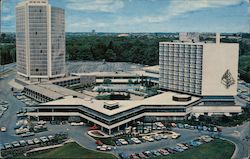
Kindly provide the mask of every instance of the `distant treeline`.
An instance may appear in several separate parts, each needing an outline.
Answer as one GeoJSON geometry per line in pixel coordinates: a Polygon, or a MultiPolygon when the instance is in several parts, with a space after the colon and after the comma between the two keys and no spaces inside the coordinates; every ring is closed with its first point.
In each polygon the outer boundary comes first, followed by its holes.
{"type": "Polygon", "coordinates": [[[72,37],[67,37],[66,44],[67,60],[101,60],[105,59],[107,61],[118,61],[138,63],[143,64],[150,65],[154,65],[158,64],[158,46],[160,41],[168,41],[175,40],[168,38],[150,37],[144,36],[146,37],[123,37],[101,36],[88,36],[78,37],[70,36],[72,37]]]}
{"type": "MultiPolygon", "coordinates": [[[[154,36],[127,37],[107,36],[88,36],[66,35],[66,60],[100,61],[104,59],[107,61],[112,61],[127,62],[138,63],[148,65],[157,65],[159,61],[159,53],[158,48],[159,42],[164,41],[171,41],[176,39],[164,37],[154,36]]],[[[222,42],[236,42],[240,44],[239,72],[243,80],[250,82],[250,34],[243,34],[241,39],[222,39],[222,42]]],[[[15,38],[12,34],[11,36],[5,35],[0,38],[0,51],[1,55],[0,57],[1,65],[10,63],[15,61],[15,38]]],[[[202,40],[210,40],[202,38],[202,40]]]]}

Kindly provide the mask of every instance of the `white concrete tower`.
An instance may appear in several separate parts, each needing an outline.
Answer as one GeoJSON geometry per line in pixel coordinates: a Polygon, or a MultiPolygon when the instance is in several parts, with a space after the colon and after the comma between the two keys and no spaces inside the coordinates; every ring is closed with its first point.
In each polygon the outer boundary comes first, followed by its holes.
{"type": "Polygon", "coordinates": [[[65,24],[64,11],[63,9],[51,7],[48,3],[48,0],[27,0],[20,3],[16,6],[16,41],[17,63],[17,72],[19,77],[23,78],[32,82],[37,82],[46,81],[54,78],[61,77],[65,75],[65,24]]]}

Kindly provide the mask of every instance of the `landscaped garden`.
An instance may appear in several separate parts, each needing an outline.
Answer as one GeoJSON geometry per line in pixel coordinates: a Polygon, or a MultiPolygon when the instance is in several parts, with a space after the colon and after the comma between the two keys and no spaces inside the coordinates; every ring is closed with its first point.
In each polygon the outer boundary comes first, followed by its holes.
{"type": "Polygon", "coordinates": [[[100,95],[96,96],[96,99],[101,100],[129,100],[130,99],[130,95],[128,92],[125,96],[125,94],[116,94],[112,93],[110,94],[104,95],[100,95]]]}

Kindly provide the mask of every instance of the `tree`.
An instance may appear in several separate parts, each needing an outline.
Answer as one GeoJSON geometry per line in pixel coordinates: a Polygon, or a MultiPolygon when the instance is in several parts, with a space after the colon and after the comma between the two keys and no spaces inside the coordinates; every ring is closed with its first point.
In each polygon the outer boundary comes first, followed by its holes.
{"type": "Polygon", "coordinates": [[[115,61],[116,59],[116,54],[115,53],[112,49],[108,49],[105,53],[105,57],[104,58],[108,61],[115,61]]]}
{"type": "Polygon", "coordinates": [[[130,78],[128,81],[129,86],[130,85],[134,84],[133,83],[133,82],[130,78]]]}
{"type": "Polygon", "coordinates": [[[110,79],[104,79],[103,82],[103,84],[108,84],[106,85],[112,84],[112,80],[110,79]]]}

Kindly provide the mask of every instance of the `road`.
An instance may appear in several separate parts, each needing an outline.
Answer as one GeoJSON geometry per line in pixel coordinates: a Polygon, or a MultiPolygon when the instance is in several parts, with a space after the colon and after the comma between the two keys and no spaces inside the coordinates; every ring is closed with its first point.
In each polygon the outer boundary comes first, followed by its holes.
{"type": "Polygon", "coordinates": [[[235,127],[229,127],[223,128],[223,130],[222,137],[223,137],[235,143],[237,147],[236,151],[233,157],[233,158],[237,159],[241,159],[249,157],[250,143],[249,136],[250,138],[250,120],[242,125],[235,127]]]}

